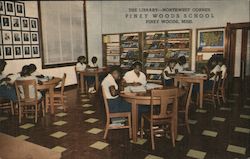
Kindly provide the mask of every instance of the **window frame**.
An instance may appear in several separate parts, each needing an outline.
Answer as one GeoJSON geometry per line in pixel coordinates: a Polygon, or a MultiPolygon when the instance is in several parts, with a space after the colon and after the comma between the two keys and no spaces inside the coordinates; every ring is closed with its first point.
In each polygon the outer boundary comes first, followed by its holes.
{"type": "MultiPolygon", "coordinates": [[[[44,57],[45,59],[43,51],[44,50],[43,39],[42,21],[41,9],[41,5],[40,1],[37,1],[38,9],[38,17],[39,23],[38,23],[40,38],[39,40],[40,44],[40,54],[42,65],[42,69],[52,68],[63,67],[72,66],[76,64],[76,62],[69,62],[54,64],[46,64],[45,65],[44,60],[45,62],[44,57]]],[[[84,28],[85,36],[84,34],[85,43],[86,59],[88,59],[88,43],[87,38],[88,40],[87,31],[87,23],[86,6],[86,0],[82,0],[83,2],[83,10],[84,24],[84,28]]]]}

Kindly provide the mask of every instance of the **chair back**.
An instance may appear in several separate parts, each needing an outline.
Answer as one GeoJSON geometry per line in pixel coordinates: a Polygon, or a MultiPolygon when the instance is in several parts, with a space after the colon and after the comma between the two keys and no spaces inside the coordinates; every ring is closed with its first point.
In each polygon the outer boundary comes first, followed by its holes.
{"type": "Polygon", "coordinates": [[[77,81],[78,87],[79,85],[79,84],[80,78],[79,80],[80,76],[79,78],[79,72],[77,70],[76,66],[73,68],[75,69],[75,73],[77,81]]]}
{"type": "Polygon", "coordinates": [[[64,94],[65,83],[66,79],[66,74],[65,72],[61,81],[61,94],[64,94]]]}
{"type": "Polygon", "coordinates": [[[178,104],[177,98],[178,92],[178,88],[173,88],[169,89],[165,89],[153,90],[151,92],[151,118],[152,120],[157,119],[163,119],[171,117],[169,115],[173,113],[177,112],[177,102],[178,104]],[[159,111],[155,111],[156,109],[154,108],[155,106],[153,102],[154,100],[154,98],[160,98],[160,109],[159,111]],[[172,110],[169,110],[168,108],[169,104],[173,104],[172,110]]]}
{"type": "Polygon", "coordinates": [[[33,80],[16,80],[15,82],[15,86],[17,97],[19,102],[36,102],[38,100],[37,93],[37,83],[35,79],[31,79],[33,80]]]}
{"type": "Polygon", "coordinates": [[[218,88],[220,83],[221,83],[222,77],[222,72],[220,71],[221,72],[217,72],[215,76],[215,78],[212,88],[212,89],[213,94],[217,89],[218,88]]]}
{"type": "Polygon", "coordinates": [[[226,84],[227,76],[227,72],[225,72],[224,77],[225,78],[222,78],[219,84],[219,88],[222,89],[224,89],[226,84]]]}
{"type": "Polygon", "coordinates": [[[191,100],[193,87],[193,83],[187,83],[183,86],[184,88],[184,89],[186,92],[184,98],[184,102],[186,103],[182,104],[186,107],[185,108],[186,113],[189,109],[190,104],[191,100]]]}
{"type": "Polygon", "coordinates": [[[104,101],[105,109],[107,120],[109,117],[109,113],[110,115],[109,108],[107,97],[103,87],[102,88],[103,99],[104,101]]]}

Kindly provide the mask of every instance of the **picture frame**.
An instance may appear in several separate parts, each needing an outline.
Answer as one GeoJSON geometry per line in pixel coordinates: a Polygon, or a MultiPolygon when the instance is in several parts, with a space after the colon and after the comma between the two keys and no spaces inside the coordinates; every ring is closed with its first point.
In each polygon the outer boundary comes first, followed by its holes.
{"type": "Polygon", "coordinates": [[[20,19],[19,17],[11,17],[12,29],[13,30],[21,30],[21,26],[20,19]]]}
{"type": "Polygon", "coordinates": [[[4,59],[13,59],[13,46],[11,45],[4,45],[3,49],[4,51],[4,59]]]}
{"type": "Polygon", "coordinates": [[[30,18],[30,30],[33,31],[38,31],[38,19],[36,18],[30,18]]]}
{"type": "Polygon", "coordinates": [[[30,32],[22,32],[22,40],[23,44],[30,44],[31,43],[30,39],[31,41],[30,36],[30,32]]]}
{"type": "Polygon", "coordinates": [[[3,31],[4,30],[11,30],[11,20],[10,16],[4,16],[6,15],[2,16],[1,17],[1,22],[3,31]]]}
{"type": "Polygon", "coordinates": [[[22,44],[22,36],[21,31],[14,31],[12,32],[13,38],[13,44],[22,44]]]}
{"type": "Polygon", "coordinates": [[[22,45],[14,45],[14,57],[15,59],[22,58],[23,58],[23,56],[22,45]]]}
{"type": "Polygon", "coordinates": [[[3,30],[2,32],[3,44],[12,44],[12,32],[10,31],[3,30]]]}
{"type": "Polygon", "coordinates": [[[23,57],[26,58],[31,58],[31,46],[29,45],[23,45],[23,57]]]}
{"type": "Polygon", "coordinates": [[[22,2],[15,2],[15,8],[16,16],[20,16],[24,17],[25,15],[25,4],[22,2]]]}
{"type": "Polygon", "coordinates": [[[21,18],[21,29],[24,31],[29,31],[30,29],[30,24],[29,26],[30,22],[29,24],[29,18],[21,18]]]}
{"type": "Polygon", "coordinates": [[[0,59],[3,59],[4,58],[3,53],[3,47],[4,46],[0,45],[0,59]]]}
{"type": "Polygon", "coordinates": [[[32,45],[31,51],[32,53],[32,57],[40,57],[40,52],[39,45],[32,45]]]}
{"type": "Polygon", "coordinates": [[[208,28],[206,29],[197,29],[197,52],[222,52],[224,51],[225,43],[225,28],[208,28]]]}
{"type": "Polygon", "coordinates": [[[5,8],[4,1],[0,1],[0,14],[3,14],[4,16],[5,12],[5,8]]]}
{"type": "Polygon", "coordinates": [[[10,1],[5,1],[5,11],[6,15],[15,15],[15,11],[14,2],[10,1]]]}
{"type": "Polygon", "coordinates": [[[31,32],[31,44],[38,44],[39,43],[38,32],[31,32]]]}

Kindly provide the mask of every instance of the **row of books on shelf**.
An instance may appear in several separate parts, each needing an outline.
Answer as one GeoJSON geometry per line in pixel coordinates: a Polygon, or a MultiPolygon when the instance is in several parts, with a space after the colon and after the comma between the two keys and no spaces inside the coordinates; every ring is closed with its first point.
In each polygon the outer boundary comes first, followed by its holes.
{"type": "Polygon", "coordinates": [[[161,80],[162,78],[162,74],[152,74],[150,75],[149,75],[148,79],[151,80],[161,80]]]}
{"type": "Polygon", "coordinates": [[[139,36],[122,36],[121,39],[121,41],[138,41],[139,40],[139,36]]]}
{"type": "Polygon", "coordinates": [[[144,57],[149,58],[164,58],[165,56],[165,52],[156,53],[152,53],[144,52],[144,57]]]}
{"type": "Polygon", "coordinates": [[[137,42],[129,42],[121,44],[122,47],[125,48],[138,48],[139,47],[139,43],[137,42]]]}
{"type": "Polygon", "coordinates": [[[174,48],[185,49],[189,49],[189,42],[184,42],[186,43],[166,43],[166,47],[169,48],[174,48]]]}
{"type": "Polygon", "coordinates": [[[144,66],[147,68],[147,67],[154,68],[165,68],[166,64],[164,63],[158,63],[150,62],[146,62],[144,66]]]}
{"type": "Polygon", "coordinates": [[[132,65],[134,61],[137,61],[135,60],[123,60],[121,63],[121,67],[124,68],[130,68],[132,65]]]}
{"type": "Polygon", "coordinates": [[[172,51],[168,51],[166,54],[166,58],[177,58],[181,56],[186,56],[184,57],[189,58],[191,54],[190,51],[181,51],[183,50],[174,51],[170,50],[172,51]]]}
{"type": "Polygon", "coordinates": [[[145,39],[148,40],[164,40],[165,38],[165,34],[159,33],[155,33],[157,34],[147,35],[146,35],[145,39]]]}
{"type": "Polygon", "coordinates": [[[190,34],[188,33],[168,33],[167,36],[169,38],[189,38],[190,36],[190,34]]]}
{"type": "Polygon", "coordinates": [[[129,58],[134,59],[135,58],[139,58],[139,51],[132,51],[130,50],[126,52],[125,51],[121,54],[121,58],[129,58]]]}
{"type": "Polygon", "coordinates": [[[151,44],[146,44],[144,47],[145,50],[160,49],[164,49],[165,48],[164,43],[158,42],[154,42],[151,44]]]}

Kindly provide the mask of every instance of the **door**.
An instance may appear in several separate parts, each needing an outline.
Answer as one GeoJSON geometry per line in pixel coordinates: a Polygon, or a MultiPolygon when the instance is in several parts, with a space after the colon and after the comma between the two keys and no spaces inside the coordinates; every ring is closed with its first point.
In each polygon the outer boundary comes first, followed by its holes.
{"type": "MultiPolygon", "coordinates": [[[[250,24],[249,22],[247,23],[227,23],[226,34],[227,39],[226,44],[226,54],[228,69],[229,80],[228,85],[228,94],[235,93],[239,94],[243,99],[250,96],[249,91],[250,93],[250,24]]],[[[243,101],[245,100],[240,100],[243,101]]]]}

